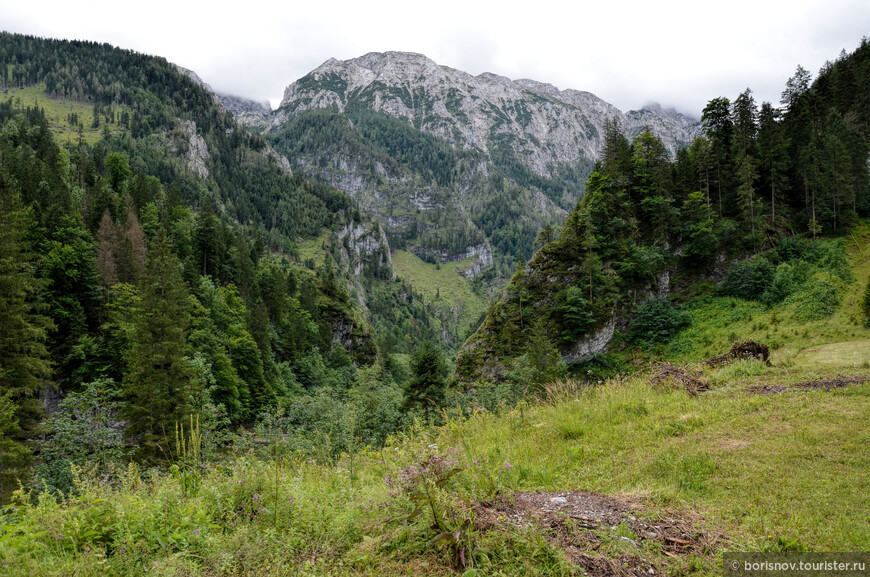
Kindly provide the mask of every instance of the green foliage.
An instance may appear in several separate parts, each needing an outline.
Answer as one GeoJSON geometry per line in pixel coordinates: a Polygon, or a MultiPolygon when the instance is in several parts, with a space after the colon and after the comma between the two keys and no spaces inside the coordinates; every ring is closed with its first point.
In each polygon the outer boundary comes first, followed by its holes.
{"type": "Polygon", "coordinates": [[[547,331],[543,322],[538,319],[532,325],[525,352],[514,360],[513,368],[507,375],[508,380],[514,383],[524,395],[530,392],[540,393],[544,384],[553,382],[566,371],[558,350],[552,344],[547,335],[547,331]]]}
{"type": "Polygon", "coordinates": [[[14,489],[26,480],[27,469],[32,457],[30,447],[22,440],[27,438],[20,427],[18,414],[21,405],[7,394],[3,394],[0,398],[0,497],[5,501],[14,489]]]}
{"type": "Polygon", "coordinates": [[[475,539],[472,513],[461,502],[469,499],[458,493],[453,477],[464,470],[459,465],[460,452],[451,446],[443,455],[430,448],[420,455],[414,463],[399,472],[398,479],[387,477],[386,482],[394,497],[407,499],[414,508],[404,519],[409,522],[422,515],[434,536],[430,544],[445,551],[449,564],[458,569],[466,569],[474,566],[474,552],[475,539]]]}
{"type": "Polygon", "coordinates": [[[121,389],[112,379],[105,378],[92,382],[84,383],[79,391],[68,394],[61,403],[59,410],[47,419],[46,426],[50,436],[41,444],[40,463],[36,470],[39,479],[46,484],[48,490],[66,493],[73,488],[72,467],[90,470],[97,474],[108,474],[121,467],[126,451],[123,444],[123,436],[118,420],[122,400],[121,389]]]}
{"type": "Polygon", "coordinates": [[[792,297],[790,301],[796,303],[794,314],[795,319],[803,322],[823,319],[832,315],[840,299],[838,288],[839,283],[828,274],[818,273],[809,279],[801,291],[792,297]]]}
{"type": "Polygon", "coordinates": [[[589,329],[594,322],[589,301],[585,297],[581,288],[574,286],[556,295],[556,299],[560,304],[553,308],[553,315],[557,323],[562,329],[562,333],[559,339],[560,344],[570,345],[576,343],[579,337],[589,329]]]}
{"type": "Polygon", "coordinates": [[[8,171],[6,155],[10,153],[8,139],[0,137],[0,404],[0,443],[3,447],[3,455],[0,459],[0,499],[5,498],[14,486],[16,478],[25,476],[29,455],[25,444],[37,431],[37,422],[43,411],[36,395],[50,370],[46,345],[46,332],[54,327],[49,318],[43,316],[40,291],[45,287],[45,281],[36,275],[35,256],[28,237],[33,220],[32,212],[22,208],[17,183],[8,171]]]}
{"type": "Polygon", "coordinates": [[[429,341],[423,341],[413,353],[410,364],[411,376],[406,388],[405,405],[407,409],[421,409],[425,415],[436,415],[443,403],[446,390],[447,367],[443,353],[436,343],[429,341]]]}
{"type": "Polygon", "coordinates": [[[732,264],[728,269],[719,287],[720,294],[753,300],[760,300],[774,280],[775,270],[774,266],[764,257],[755,257],[755,258],[738,261],[732,264]]]}
{"type": "Polygon", "coordinates": [[[125,389],[129,401],[122,414],[128,421],[126,434],[137,440],[144,457],[151,459],[158,457],[161,450],[166,458],[170,445],[174,440],[171,436],[176,422],[185,422],[191,410],[192,394],[192,371],[187,359],[188,347],[185,336],[190,318],[187,290],[182,280],[178,263],[166,239],[160,238],[152,245],[139,287],[140,303],[135,315],[130,354],[130,371],[126,378],[125,389]]]}
{"type": "Polygon", "coordinates": [[[629,339],[635,343],[654,344],[666,343],[675,336],[678,331],[691,323],[691,317],[667,298],[652,297],[642,302],[633,311],[628,334],[629,339]]]}

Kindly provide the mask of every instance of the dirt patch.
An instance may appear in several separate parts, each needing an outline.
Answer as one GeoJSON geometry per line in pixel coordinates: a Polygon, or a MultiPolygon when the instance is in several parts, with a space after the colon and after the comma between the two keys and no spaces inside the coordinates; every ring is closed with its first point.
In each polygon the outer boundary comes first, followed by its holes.
{"type": "Polygon", "coordinates": [[[757,359],[762,361],[769,365],[769,360],[770,352],[768,346],[762,343],[754,341],[742,341],[734,344],[728,353],[716,356],[706,360],[705,363],[709,368],[718,368],[736,360],[745,359],[757,359]]]}
{"type": "Polygon", "coordinates": [[[584,575],[589,575],[595,577],[630,577],[636,577],[660,574],[650,563],[640,557],[624,555],[614,558],[595,556],[580,553],[575,556],[569,557],[573,563],[581,568],[584,575]]]}
{"type": "Polygon", "coordinates": [[[699,371],[669,363],[663,363],[656,366],[654,375],[650,378],[650,383],[654,386],[664,388],[670,388],[677,387],[684,388],[690,395],[697,395],[699,392],[708,391],[710,387],[699,371]]]}
{"type": "Polygon", "coordinates": [[[479,502],[474,507],[478,529],[487,530],[505,523],[540,527],[548,540],[563,550],[569,560],[590,575],[603,576],[660,575],[660,569],[649,561],[633,555],[607,556],[596,553],[605,541],[623,540],[648,550],[659,550],[666,558],[692,554],[698,556],[711,554],[724,539],[721,535],[706,530],[700,522],[690,516],[651,517],[645,514],[641,504],[627,499],[621,499],[588,492],[571,492],[517,493],[511,498],[504,497],[492,502],[479,502]],[[643,545],[652,541],[652,548],[643,545]]]}
{"type": "Polygon", "coordinates": [[[750,388],[750,392],[766,395],[772,395],[794,390],[822,390],[829,391],[855,384],[863,383],[869,381],[868,377],[861,377],[857,376],[849,377],[837,376],[836,378],[811,381],[800,383],[793,385],[769,385],[757,386],[750,388]]]}

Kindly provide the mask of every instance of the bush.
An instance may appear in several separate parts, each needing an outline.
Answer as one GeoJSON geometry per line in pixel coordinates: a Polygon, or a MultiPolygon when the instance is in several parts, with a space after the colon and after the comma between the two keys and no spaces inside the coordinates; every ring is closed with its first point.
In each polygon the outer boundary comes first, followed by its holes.
{"type": "Polygon", "coordinates": [[[790,297],[789,301],[797,303],[794,314],[795,321],[812,321],[825,319],[834,313],[839,301],[839,294],[837,288],[837,280],[829,274],[823,273],[818,273],[812,277],[801,291],[790,297]]]}
{"type": "Polygon", "coordinates": [[[786,237],[781,240],[778,245],[776,251],[781,262],[786,262],[803,259],[813,251],[813,243],[808,239],[801,237],[786,237]]]}
{"type": "Polygon", "coordinates": [[[747,260],[736,262],[729,268],[719,288],[720,294],[737,297],[749,300],[759,300],[773,283],[775,272],[773,265],[764,257],[758,257],[747,260]]]}
{"type": "Polygon", "coordinates": [[[636,343],[664,343],[670,340],[682,328],[689,325],[691,321],[690,315],[676,306],[668,298],[650,298],[636,307],[633,313],[628,335],[629,340],[636,343]]]}
{"type": "Polygon", "coordinates": [[[791,295],[796,290],[800,283],[794,266],[788,263],[783,263],[777,266],[772,283],[767,290],[762,296],[762,301],[768,305],[772,305],[781,302],[791,295]]]}

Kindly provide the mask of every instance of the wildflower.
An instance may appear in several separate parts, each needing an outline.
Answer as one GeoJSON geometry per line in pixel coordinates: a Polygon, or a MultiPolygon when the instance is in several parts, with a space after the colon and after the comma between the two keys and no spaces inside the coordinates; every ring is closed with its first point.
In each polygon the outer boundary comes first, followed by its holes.
{"type": "Polygon", "coordinates": [[[124,554],[125,554],[127,550],[125,546],[123,546],[119,549],[119,553],[124,554]]]}
{"type": "Polygon", "coordinates": [[[512,468],[511,464],[509,462],[505,461],[503,464],[503,468],[506,470],[511,470],[512,468]]]}
{"type": "Polygon", "coordinates": [[[199,535],[200,533],[200,529],[196,528],[198,529],[194,529],[193,534],[195,535],[199,535]]]}

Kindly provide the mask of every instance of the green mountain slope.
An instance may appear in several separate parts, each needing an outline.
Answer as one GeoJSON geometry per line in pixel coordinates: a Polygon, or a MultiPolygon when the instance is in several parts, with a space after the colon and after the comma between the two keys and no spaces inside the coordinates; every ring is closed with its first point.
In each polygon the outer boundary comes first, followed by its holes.
{"type": "MultiPolygon", "coordinates": [[[[293,172],[262,137],[246,132],[202,85],[162,59],[92,43],[57,41],[1,34],[0,47],[4,83],[0,101],[0,197],[4,218],[0,250],[3,324],[0,385],[3,414],[0,423],[4,455],[14,455],[0,465],[0,494],[7,496],[19,480],[28,482],[36,435],[52,432],[39,447],[59,457],[37,461],[43,481],[63,491],[71,488],[70,463],[92,452],[93,444],[54,449],[61,438],[76,445],[81,434],[70,435],[52,420],[41,425],[40,397],[51,411],[95,393],[111,400],[114,441],[104,464],[125,454],[153,463],[169,458],[178,433],[176,427],[195,414],[213,436],[261,420],[263,413],[308,405],[316,395],[344,399],[358,382],[357,367],[377,367],[360,398],[388,391],[394,411],[376,435],[386,435],[400,417],[402,371],[390,364],[389,352],[408,352],[422,339],[441,337],[443,323],[406,284],[394,281],[385,236],[376,224],[364,219],[346,195],[293,172]],[[302,259],[299,246],[321,236],[327,238],[316,259],[302,259]],[[361,285],[369,294],[368,302],[354,293],[361,285]]],[[[302,424],[321,417],[319,412],[299,409],[302,424]]]]}
{"type": "MultiPolygon", "coordinates": [[[[826,319],[837,311],[845,296],[856,294],[844,251],[850,237],[853,241],[861,218],[870,215],[870,184],[866,160],[870,150],[862,92],[854,88],[870,83],[866,66],[870,49],[865,41],[854,53],[826,66],[811,86],[807,72],[800,67],[783,94],[783,110],[774,110],[768,102],[758,108],[749,89],[732,102],[725,98],[713,99],[703,113],[705,132],[671,162],[662,143],[648,132],[628,142],[614,124],[607,129],[602,157],[587,182],[586,195],[569,217],[559,237],[539,250],[515,275],[496,304],[491,307],[480,329],[466,341],[457,361],[457,374],[464,380],[505,377],[521,357],[541,365],[546,350],[570,363],[587,362],[609,348],[621,351],[636,345],[650,352],[664,345],[688,324],[696,323],[679,335],[674,351],[701,353],[730,343],[709,340],[707,326],[741,317],[766,327],[777,324],[759,321],[762,310],[777,318],[786,315],[804,323],[826,319]],[[759,304],[723,317],[721,306],[735,307],[741,298],[759,304]],[[716,297],[739,297],[729,305],[716,297]],[[845,235],[840,241],[812,240],[845,235]]],[[[755,332],[736,325],[728,331],[732,342],[755,332]]],[[[763,334],[776,344],[785,343],[784,336],[769,329],[763,334]]],[[[538,379],[553,369],[536,369],[538,379]]],[[[528,378],[527,372],[515,372],[515,379],[528,378]]]]}
{"type": "Polygon", "coordinates": [[[188,486],[169,476],[146,482],[135,469],[122,473],[117,484],[81,475],[77,494],[59,502],[45,498],[35,505],[22,494],[0,517],[0,550],[8,575],[142,575],[156,571],[164,574],[253,576],[276,570],[324,575],[490,574],[521,575],[581,574],[615,567],[669,576],[722,574],[723,551],[862,551],[870,547],[865,521],[870,511],[867,480],[870,391],[868,370],[845,366],[790,369],[753,361],[706,373],[713,390],[693,396],[677,385],[653,385],[647,375],[613,380],[593,388],[567,382],[552,390],[546,403],[506,410],[496,416],[480,410],[466,419],[455,417],[445,426],[393,439],[384,449],[348,453],[335,463],[320,463],[281,453],[287,447],[278,435],[255,454],[239,455],[217,467],[200,469],[188,486]],[[825,376],[835,371],[851,378],[838,380],[825,376]]]}

